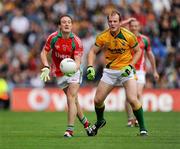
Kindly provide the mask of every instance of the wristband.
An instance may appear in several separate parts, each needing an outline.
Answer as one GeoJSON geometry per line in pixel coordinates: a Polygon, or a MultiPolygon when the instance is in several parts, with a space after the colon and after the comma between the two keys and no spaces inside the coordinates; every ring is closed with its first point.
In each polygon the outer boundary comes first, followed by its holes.
{"type": "Polygon", "coordinates": [[[50,69],[50,67],[48,66],[44,66],[44,68],[46,68],[50,69]]]}

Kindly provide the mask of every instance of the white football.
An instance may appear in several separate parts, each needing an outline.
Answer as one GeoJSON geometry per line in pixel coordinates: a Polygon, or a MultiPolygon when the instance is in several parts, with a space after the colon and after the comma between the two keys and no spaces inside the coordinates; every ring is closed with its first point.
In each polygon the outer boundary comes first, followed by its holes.
{"type": "Polygon", "coordinates": [[[74,60],[70,58],[66,58],[62,60],[60,64],[60,68],[61,72],[66,73],[75,73],[77,69],[77,66],[74,60]]]}

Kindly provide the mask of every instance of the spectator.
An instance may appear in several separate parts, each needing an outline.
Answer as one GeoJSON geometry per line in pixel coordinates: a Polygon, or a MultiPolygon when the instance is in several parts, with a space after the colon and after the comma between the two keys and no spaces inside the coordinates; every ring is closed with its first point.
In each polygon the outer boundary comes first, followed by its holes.
{"type": "MultiPolygon", "coordinates": [[[[74,20],[73,27],[77,35],[81,36],[84,45],[87,46],[91,40],[95,40],[94,36],[103,30],[107,27],[105,15],[112,9],[115,8],[121,12],[123,20],[133,16],[140,20],[143,28],[142,33],[150,36],[152,44],[152,49],[155,55],[158,66],[157,67],[159,73],[165,73],[165,76],[162,74],[160,80],[164,80],[163,84],[163,88],[169,88],[180,87],[180,83],[175,84],[169,83],[171,77],[167,77],[171,69],[162,66],[168,61],[167,55],[173,51],[177,57],[177,54],[180,49],[180,17],[179,0],[156,0],[156,3],[152,0],[99,0],[95,1],[83,0],[47,0],[46,3],[40,0],[25,1],[12,0],[0,2],[0,53],[2,54],[0,58],[0,74],[9,74],[6,80],[15,86],[32,86],[31,82],[29,78],[36,79],[37,76],[34,75],[34,71],[40,72],[40,66],[39,58],[40,50],[46,39],[50,33],[56,31],[55,19],[59,14],[67,13],[72,16],[74,20]],[[24,56],[21,56],[22,52],[24,56]]],[[[101,74],[101,58],[99,58],[96,63],[98,78],[101,74]]],[[[176,82],[179,82],[179,67],[175,66],[173,70],[177,80],[176,82]]],[[[149,78],[149,83],[151,87],[162,87],[162,85],[155,85],[149,78]]],[[[178,58],[173,58],[174,63],[178,64],[178,58]]],[[[83,85],[87,85],[85,81],[83,85]]]]}

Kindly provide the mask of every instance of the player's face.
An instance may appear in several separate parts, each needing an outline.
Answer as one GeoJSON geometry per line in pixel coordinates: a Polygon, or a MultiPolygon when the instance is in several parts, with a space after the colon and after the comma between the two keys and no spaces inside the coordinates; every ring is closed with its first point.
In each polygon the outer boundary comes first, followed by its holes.
{"type": "Polygon", "coordinates": [[[109,28],[111,32],[117,32],[118,31],[120,26],[119,15],[116,14],[112,16],[109,16],[108,22],[109,28]]]}
{"type": "Polygon", "coordinates": [[[129,27],[130,31],[134,33],[136,36],[138,34],[140,29],[140,25],[138,21],[132,21],[129,25],[129,27]]]}
{"type": "Polygon", "coordinates": [[[72,21],[69,17],[65,16],[66,17],[62,17],[60,21],[60,27],[61,31],[67,33],[71,32],[72,28],[72,21]]]}

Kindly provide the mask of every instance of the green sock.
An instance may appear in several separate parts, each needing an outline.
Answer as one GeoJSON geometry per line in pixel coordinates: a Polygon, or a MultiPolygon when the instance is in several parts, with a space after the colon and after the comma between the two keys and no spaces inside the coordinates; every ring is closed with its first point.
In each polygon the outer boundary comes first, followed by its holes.
{"type": "Polygon", "coordinates": [[[105,105],[101,106],[103,107],[96,107],[95,105],[95,110],[97,118],[97,121],[100,121],[104,119],[104,113],[105,105]]]}
{"type": "Polygon", "coordinates": [[[140,132],[142,130],[146,130],[145,127],[144,122],[143,111],[142,106],[141,108],[137,110],[133,110],[133,112],[136,117],[136,118],[138,121],[140,129],[140,132]]]}

